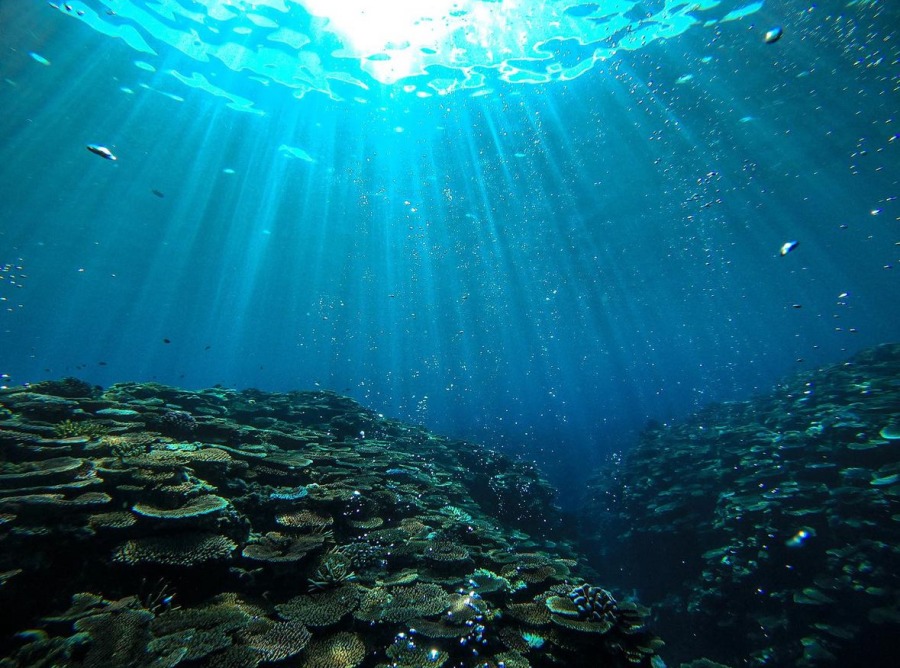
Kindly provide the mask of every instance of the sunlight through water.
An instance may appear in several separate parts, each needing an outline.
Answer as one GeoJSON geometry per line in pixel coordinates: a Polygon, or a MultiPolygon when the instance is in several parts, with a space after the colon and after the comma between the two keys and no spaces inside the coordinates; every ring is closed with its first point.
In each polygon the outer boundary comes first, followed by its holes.
{"type": "Polygon", "coordinates": [[[763,3],[667,0],[649,4],[619,0],[584,4],[570,0],[399,0],[376,3],[363,0],[262,0],[253,3],[237,0],[102,0],[105,10],[83,3],[57,4],[59,10],[100,32],[119,39],[143,55],[140,60],[165,59],[165,71],[183,84],[232,100],[228,107],[254,112],[254,94],[270,83],[289,88],[297,98],[316,91],[337,100],[368,101],[372,87],[400,85],[403,92],[423,97],[460,91],[489,90],[495,83],[536,84],[575,79],[621,51],[634,51],[659,40],[673,38],[696,26],[706,28],[758,12],[763,3]],[[222,89],[210,81],[221,65],[243,78],[229,83],[233,90],[222,89]]]}

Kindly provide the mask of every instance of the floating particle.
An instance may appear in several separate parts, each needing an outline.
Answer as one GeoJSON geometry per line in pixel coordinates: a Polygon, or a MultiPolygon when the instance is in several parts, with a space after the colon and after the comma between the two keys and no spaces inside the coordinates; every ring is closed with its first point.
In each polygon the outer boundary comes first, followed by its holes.
{"type": "Polygon", "coordinates": [[[165,194],[164,193],[157,189],[152,189],[151,192],[156,196],[160,198],[164,198],[165,194]]]}
{"type": "Polygon", "coordinates": [[[800,242],[794,240],[784,243],[780,249],[780,255],[784,256],[796,249],[800,242]]]}
{"type": "Polygon", "coordinates": [[[783,35],[783,30],[780,26],[776,26],[769,30],[765,35],[764,40],[766,44],[772,44],[780,40],[783,35]]]}
{"type": "Polygon", "coordinates": [[[29,52],[29,56],[34,60],[40,64],[48,66],[52,63],[50,61],[39,54],[35,52],[29,52]]]}
{"type": "Polygon", "coordinates": [[[797,531],[794,535],[785,542],[786,546],[794,548],[801,547],[808,539],[815,536],[816,534],[815,530],[810,527],[803,527],[797,531]]]}
{"type": "Polygon", "coordinates": [[[86,148],[91,152],[95,154],[108,160],[114,161],[118,159],[109,149],[104,146],[99,145],[89,144],[86,148]]]}

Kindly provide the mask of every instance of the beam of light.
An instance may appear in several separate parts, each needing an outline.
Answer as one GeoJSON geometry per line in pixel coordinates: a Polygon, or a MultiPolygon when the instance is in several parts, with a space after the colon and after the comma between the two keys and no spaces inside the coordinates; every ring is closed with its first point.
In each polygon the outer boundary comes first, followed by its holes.
{"type": "MultiPolygon", "coordinates": [[[[697,27],[706,28],[757,12],[763,3],[738,0],[665,1],[644,12],[641,4],[625,0],[606,3],[573,4],[572,0],[392,0],[386,3],[362,0],[193,0],[190,11],[173,1],[163,3],[146,0],[103,0],[104,11],[76,1],[71,12],[62,3],[58,11],[141,53],[144,60],[175,54],[177,72],[194,72],[218,83],[210,92],[238,100],[236,109],[249,110],[261,85],[289,89],[297,98],[316,91],[336,100],[364,98],[373,86],[402,83],[402,90],[420,98],[457,91],[490,90],[496,83],[539,84],[576,79],[622,52],[639,50],[657,41],[671,39],[697,27]]],[[[193,76],[181,83],[199,83],[193,76]]]]}

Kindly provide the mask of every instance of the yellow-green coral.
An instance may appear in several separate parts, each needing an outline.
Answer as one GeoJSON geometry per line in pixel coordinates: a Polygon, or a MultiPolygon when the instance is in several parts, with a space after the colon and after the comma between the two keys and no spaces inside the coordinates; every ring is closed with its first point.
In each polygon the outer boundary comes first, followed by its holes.
{"type": "Polygon", "coordinates": [[[312,642],[306,650],[303,668],[354,668],[362,663],[366,656],[366,647],[364,641],[358,634],[349,632],[339,632],[329,637],[312,642]]]}
{"type": "Polygon", "coordinates": [[[84,436],[92,440],[97,439],[107,434],[109,430],[106,426],[98,422],[88,421],[77,422],[72,420],[65,420],[55,425],[54,432],[58,438],[67,438],[84,436]]]}

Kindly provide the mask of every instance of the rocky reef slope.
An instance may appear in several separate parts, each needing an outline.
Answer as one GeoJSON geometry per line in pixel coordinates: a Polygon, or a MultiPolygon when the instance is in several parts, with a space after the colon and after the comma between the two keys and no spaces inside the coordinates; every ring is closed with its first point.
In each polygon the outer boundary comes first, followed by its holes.
{"type": "Polygon", "coordinates": [[[661,643],[644,628],[641,609],[586,581],[574,551],[558,535],[560,518],[552,503],[553,491],[532,467],[475,445],[439,438],[421,429],[386,420],[346,398],[326,392],[267,393],[216,388],[193,392],[151,384],[118,384],[104,391],[71,378],[0,391],[0,655],[0,666],[158,667],[291,665],[312,668],[482,666],[488,668],[539,666],[651,666],[661,643]]]}
{"type": "Polygon", "coordinates": [[[596,478],[584,515],[583,532],[606,577],[625,588],[636,587],[658,616],[659,628],[677,657],[704,655],[735,665],[797,665],[896,666],[900,609],[900,345],[886,345],[863,352],[848,362],[793,377],[770,394],[748,401],[711,406],[679,424],[654,427],[643,434],[639,446],[596,478]]]}

